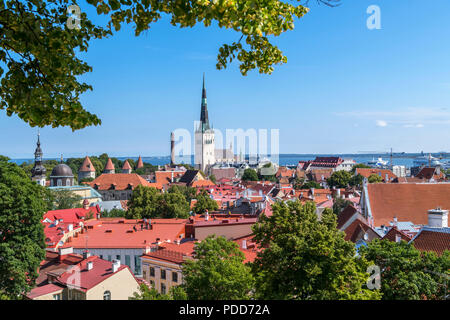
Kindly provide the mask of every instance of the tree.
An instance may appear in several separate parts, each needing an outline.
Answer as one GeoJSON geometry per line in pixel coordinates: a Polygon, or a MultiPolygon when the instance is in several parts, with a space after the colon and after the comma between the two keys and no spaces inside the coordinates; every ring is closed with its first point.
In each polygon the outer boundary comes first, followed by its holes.
{"type": "Polygon", "coordinates": [[[352,205],[352,202],[346,199],[339,197],[335,197],[334,199],[333,206],[333,210],[334,214],[338,217],[341,212],[349,205],[352,205]]]}
{"type": "MultiPolygon", "coordinates": [[[[106,1],[90,0],[86,1],[95,8],[99,15],[108,15],[108,22],[106,26],[97,26],[92,23],[84,12],[75,13],[76,19],[69,12],[68,3],[64,0],[25,0],[21,1],[4,1],[0,3],[0,33],[2,40],[0,44],[0,76],[3,76],[0,92],[1,103],[0,109],[5,109],[8,116],[15,114],[32,126],[68,126],[75,130],[91,125],[98,125],[102,122],[97,116],[85,110],[80,100],[81,93],[93,89],[90,85],[79,81],[80,76],[92,71],[92,67],[80,59],[80,54],[87,51],[90,40],[108,37],[120,29],[123,24],[131,24],[137,36],[148,29],[163,16],[170,16],[171,24],[181,28],[192,27],[197,24],[203,24],[206,28],[216,21],[220,28],[231,29],[240,34],[239,39],[221,47],[218,54],[216,68],[221,69],[226,68],[233,60],[238,59],[241,73],[245,76],[250,70],[258,69],[260,73],[272,73],[276,64],[286,63],[287,59],[279,48],[271,42],[272,38],[294,29],[294,19],[303,17],[309,9],[300,4],[293,4],[278,0],[268,0],[256,5],[254,1],[207,1],[134,0],[124,1],[112,0],[106,1]]],[[[329,4],[338,0],[317,0],[329,4]]]]}
{"type": "Polygon", "coordinates": [[[330,209],[325,209],[319,222],[316,212],[315,204],[311,201],[303,205],[298,201],[286,203],[275,203],[272,207],[273,215],[269,217],[263,215],[257,223],[253,226],[254,238],[259,247],[264,249],[260,251],[252,264],[252,271],[256,278],[256,290],[257,298],[272,299],[379,299],[379,293],[364,288],[369,275],[365,272],[368,264],[365,259],[355,257],[355,248],[353,243],[345,241],[343,232],[339,231],[336,226],[336,217],[330,209]]]}
{"type": "Polygon", "coordinates": [[[139,289],[139,293],[134,293],[132,297],[129,297],[129,300],[187,300],[186,294],[181,286],[172,286],[169,290],[168,294],[162,294],[157,291],[154,287],[150,288],[146,284],[141,284],[139,289]]]}
{"type": "Polygon", "coordinates": [[[69,190],[63,189],[54,189],[56,190],[52,190],[53,198],[54,210],[69,209],[76,208],[80,207],[82,198],[81,196],[76,194],[69,190]]]}
{"type": "Polygon", "coordinates": [[[197,196],[197,201],[194,206],[193,211],[197,214],[202,214],[206,212],[206,210],[211,211],[218,210],[218,205],[216,201],[210,197],[206,190],[202,190],[197,196]]]}
{"type": "Polygon", "coordinates": [[[129,210],[126,213],[126,217],[134,219],[149,218],[189,218],[189,204],[186,200],[183,194],[174,192],[161,194],[156,188],[150,187],[146,187],[139,185],[133,191],[131,198],[128,203],[129,210]]]}
{"type": "Polygon", "coordinates": [[[381,183],[383,181],[382,177],[376,174],[371,174],[368,178],[368,182],[371,183],[381,183]]]}
{"type": "Polygon", "coordinates": [[[37,271],[41,261],[45,258],[45,246],[43,226],[40,221],[47,210],[47,205],[44,200],[46,196],[45,188],[31,181],[22,169],[14,163],[9,163],[7,158],[0,155],[0,273],[0,296],[5,296],[16,300],[20,295],[26,293],[35,286],[35,281],[38,275],[37,271]]]}
{"type": "Polygon", "coordinates": [[[332,175],[327,180],[327,184],[331,187],[342,188],[346,188],[349,184],[352,177],[351,173],[344,170],[340,170],[332,173],[332,175]]]}
{"type": "Polygon", "coordinates": [[[371,261],[380,268],[381,274],[381,290],[384,300],[394,300],[443,299],[447,293],[446,281],[450,274],[450,251],[445,251],[441,256],[437,256],[434,252],[421,252],[405,241],[397,242],[376,239],[368,243],[367,247],[361,247],[359,251],[360,255],[371,261]]]}
{"type": "Polygon", "coordinates": [[[249,169],[245,169],[243,174],[242,179],[244,181],[258,181],[258,175],[256,171],[254,169],[248,168],[249,169]]]}
{"type": "Polygon", "coordinates": [[[303,184],[304,184],[305,180],[304,178],[295,177],[292,182],[293,186],[293,188],[297,190],[297,189],[301,189],[303,184]]]}
{"type": "Polygon", "coordinates": [[[216,178],[214,174],[212,174],[209,176],[209,180],[211,180],[215,185],[216,183],[216,178]]]}
{"type": "Polygon", "coordinates": [[[130,199],[128,203],[128,211],[126,212],[126,216],[128,219],[132,219],[151,218],[157,216],[157,202],[160,195],[159,191],[155,188],[149,187],[145,187],[139,184],[133,191],[130,199]]]}
{"type": "Polygon", "coordinates": [[[349,181],[349,185],[355,187],[360,187],[362,185],[364,178],[361,174],[357,174],[357,175],[352,176],[350,180],[349,181]]]}
{"type": "Polygon", "coordinates": [[[311,188],[318,189],[323,189],[323,187],[318,183],[314,181],[309,181],[305,183],[301,186],[301,189],[313,189],[311,188]]]}
{"type": "Polygon", "coordinates": [[[102,212],[102,217],[126,217],[126,211],[121,209],[114,208],[110,210],[106,210],[102,212]]]}
{"type": "Polygon", "coordinates": [[[169,187],[168,192],[171,193],[178,193],[183,194],[187,202],[190,203],[192,199],[195,199],[197,194],[198,193],[196,188],[186,186],[182,185],[173,185],[169,187]]]}
{"type": "Polygon", "coordinates": [[[244,255],[240,250],[237,244],[222,237],[216,238],[213,234],[195,245],[195,252],[193,260],[187,260],[183,267],[183,273],[184,283],[182,286],[189,300],[232,300],[249,299],[253,288],[254,280],[250,272],[250,267],[244,264],[244,255]]]}

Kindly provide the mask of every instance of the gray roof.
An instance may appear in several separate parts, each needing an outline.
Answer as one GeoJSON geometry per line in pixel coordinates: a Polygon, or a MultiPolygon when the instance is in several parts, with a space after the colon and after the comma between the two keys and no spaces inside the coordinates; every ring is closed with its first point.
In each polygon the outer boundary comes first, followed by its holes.
{"type": "Polygon", "coordinates": [[[100,207],[101,211],[101,212],[113,210],[111,209],[118,209],[123,210],[123,208],[120,201],[99,201],[101,202],[92,203],[91,206],[93,206],[97,205],[100,207]]]}

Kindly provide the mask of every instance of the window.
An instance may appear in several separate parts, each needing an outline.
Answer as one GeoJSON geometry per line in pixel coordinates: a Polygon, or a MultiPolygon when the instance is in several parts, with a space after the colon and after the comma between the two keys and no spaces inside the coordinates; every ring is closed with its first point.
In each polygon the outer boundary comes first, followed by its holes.
{"type": "Polygon", "coordinates": [[[135,255],[134,258],[135,268],[135,272],[133,273],[137,274],[140,274],[141,272],[141,261],[139,256],[135,255]]]}
{"type": "Polygon", "coordinates": [[[103,259],[103,255],[99,255],[100,259],[103,259]]]}
{"type": "Polygon", "coordinates": [[[131,267],[131,264],[130,255],[125,255],[125,264],[130,267],[131,267]]]}
{"type": "Polygon", "coordinates": [[[178,282],[178,273],[176,272],[172,272],[172,281],[174,282],[178,282]]]}
{"type": "Polygon", "coordinates": [[[166,279],[166,271],[163,269],[161,269],[161,279],[166,279]]]}
{"type": "Polygon", "coordinates": [[[61,293],[57,294],[54,294],[53,297],[54,300],[61,300],[61,293]]]}
{"type": "Polygon", "coordinates": [[[61,179],[58,179],[57,182],[57,186],[62,186],[62,183],[61,179]]]}
{"type": "Polygon", "coordinates": [[[121,260],[121,256],[120,255],[116,255],[116,260],[120,260],[119,261],[121,260]]]}
{"type": "Polygon", "coordinates": [[[111,295],[110,291],[105,291],[103,296],[103,300],[111,300],[111,295]]]}
{"type": "Polygon", "coordinates": [[[155,276],[155,271],[154,267],[150,267],[150,276],[153,277],[155,276]]]}
{"type": "Polygon", "coordinates": [[[163,283],[161,283],[161,294],[165,294],[166,292],[166,285],[163,283]]]}
{"type": "Polygon", "coordinates": [[[147,274],[145,270],[143,270],[143,279],[146,279],[147,274]]]}
{"type": "Polygon", "coordinates": [[[154,288],[155,287],[155,283],[152,279],[150,282],[151,287],[154,288]]]}
{"type": "Polygon", "coordinates": [[[108,255],[108,261],[111,261],[112,260],[111,255],[108,255]]]}

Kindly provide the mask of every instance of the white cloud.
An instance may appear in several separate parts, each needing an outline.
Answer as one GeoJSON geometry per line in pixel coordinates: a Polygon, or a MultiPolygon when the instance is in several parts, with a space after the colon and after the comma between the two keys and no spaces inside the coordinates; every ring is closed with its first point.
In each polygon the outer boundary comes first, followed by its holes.
{"type": "Polygon", "coordinates": [[[385,127],[387,126],[387,122],[383,120],[377,120],[376,123],[377,126],[381,127],[385,127]]]}

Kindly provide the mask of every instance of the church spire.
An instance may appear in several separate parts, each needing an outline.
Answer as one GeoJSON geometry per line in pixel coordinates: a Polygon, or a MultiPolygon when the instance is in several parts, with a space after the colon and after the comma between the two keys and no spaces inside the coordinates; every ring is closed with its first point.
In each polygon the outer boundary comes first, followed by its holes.
{"type": "Polygon", "coordinates": [[[37,146],[35,150],[35,161],[34,166],[31,171],[33,181],[37,181],[40,185],[45,186],[46,169],[43,165],[42,163],[43,159],[43,153],[40,144],[40,133],[38,130],[38,135],[37,146]]]}
{"type": "Polygon", "coordinates": [[[209,129],[210,129],[209,122],[209,120],[207,106],[206,92],[205,85],[205,75],[203,72],[203,80],[202,93],[201,112],[200,118],[201,126],[201,131],[203,132],[209,129]]]}

